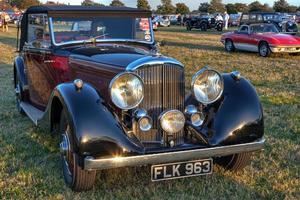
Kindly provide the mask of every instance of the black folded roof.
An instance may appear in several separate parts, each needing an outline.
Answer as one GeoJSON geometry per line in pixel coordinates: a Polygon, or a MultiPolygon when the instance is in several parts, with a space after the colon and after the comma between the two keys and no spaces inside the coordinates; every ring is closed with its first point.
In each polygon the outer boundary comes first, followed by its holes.
{"type": "Polygon", "coordinates": [[[96,12],[119,13],[117,12],[124,13],[138,13],[151,14],[151,11],[143,10],[135,8],[125,7],[102,6],[84,6],[66,5],[45,5],[41,6],[35,6],[29,7],[26,11],[26,13],[30,14],[31,13],[39,13],[62,12],[96,12]]]}

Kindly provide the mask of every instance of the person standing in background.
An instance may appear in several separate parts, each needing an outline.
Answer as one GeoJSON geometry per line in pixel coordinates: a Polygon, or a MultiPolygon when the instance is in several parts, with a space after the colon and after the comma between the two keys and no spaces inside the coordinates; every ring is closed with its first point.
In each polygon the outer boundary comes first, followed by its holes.
{"type": "Polygon", "coordinates": [[[4,11],[3,11],[1,15],[1,19],[3,23],[2,28],[3,32],[6,32],[4,31],[8,32],[8,22],[10,19],[8,14],[4,11]]]}
{"type": "Polygon", "coordinates": [[[225,10],[224,15],[225,27],[224,27],[226,31],[228,28],[229,16],[227,12],[225,10]]]}

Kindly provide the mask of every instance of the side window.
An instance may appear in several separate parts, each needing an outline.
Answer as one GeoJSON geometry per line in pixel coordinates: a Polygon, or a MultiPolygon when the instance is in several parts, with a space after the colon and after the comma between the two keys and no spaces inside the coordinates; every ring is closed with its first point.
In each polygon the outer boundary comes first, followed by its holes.
{"type": "Polygon", "coordinates": [[[249,16],[250,20],[256,20],[256,14],[250,14],[250,18],[249,16]]]}
{"type": "Polygon", "coordinates": [[[248,14],[244,14],[242,17],[242,20],[249,20],[249,15],[248,14]]]}
{"type": "Polygon", "coordinates": [[[36,48],[48,49],[50,47],[51,43],[50,36],[49,32],[48,19],[46,14],[29,14],[28,17],[28,28],[27,41],[28,43],[36,48]]]}
{"type": "Polygon", "coordinates": [[[263,21],[261,20],[263,19],[261,14],[258,14],[257,16],[257,20],[259,21],[263,21]]]}
{"type": "Polygon", "coordinates": [[[248,26],[242,26],[239,31],[239,33],[247,33],[248,35],[248,30],[249,30],[248,26]]]}

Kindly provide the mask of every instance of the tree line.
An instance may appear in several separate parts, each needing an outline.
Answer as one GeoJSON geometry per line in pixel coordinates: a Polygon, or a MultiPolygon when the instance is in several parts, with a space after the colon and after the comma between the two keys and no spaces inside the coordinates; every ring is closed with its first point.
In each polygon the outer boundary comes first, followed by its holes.
{"type": "MultiPolygon", "coordinates": [[[[272,7],[268,3],[263,4],[258,1],[254,1],[248,4],[242,3],[231,3],[225,4],[220,0],[211,0],[208,2],[200,3],[199,7],[197,11],[207,13],[223,12],[227,11],[227,13],[231,14],[235,14],[239,12],[251,12],[256,11],[269,12],[274,11],[276,12],[293,13],[300,11],[300,6],[298,7],[290,4],[285,0],[279,0],[275,1],[272,7]]],[[[174,5],[172,4],[172,0],[161,0],[161,4],[157,6],[157,9],[152,9],[155,13],[162,14],[186,14],[190,13],[189,7],[184,3],[178,3],[174,5]]],[[[10,0],[9,3],[11,6],[15,6],[20,9],[25,9],[33,5],[39,5],[42,3],[38,0],[10,0]]],[[[149,4],[148,0],[137,0],[137,8],[148,10],[151,10],[150,4],[149,4]]],[[[94,1],[96,0],[83,0],[81,5],[88,6],[104,6],[100,0],[94,1]]],[[[109,6],[125,6],[125,4],[120,0],[112,0],[109,6]]]]}

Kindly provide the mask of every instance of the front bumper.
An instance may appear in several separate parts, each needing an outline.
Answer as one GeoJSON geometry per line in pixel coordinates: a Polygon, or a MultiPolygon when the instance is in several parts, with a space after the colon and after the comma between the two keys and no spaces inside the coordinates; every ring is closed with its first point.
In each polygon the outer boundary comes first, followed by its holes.
{"type": "Polygon", "coordinates": [[[273,53],[299,53],[300,51],[300,46],[271,46],[270,48],[273,53]]]}
{"type": "Polygon", "coordinates": [[[185,161],[195,159],[201,159],[206,158],[223,156],[235,154],[245,152],[250,152],[260,150],[264,148],[265,139],[261,139],[254,142],[241,144],[224,146],[207,148],[190,150],[172,152],[152,154],[141,155],[124,157],[120,157],[104,158],[96,159],[92,157],[86,157],[84,160],[84,170],[99,170],[115,168],[122,167],[139,166],[152,164],[156,164],[176,162],[185,161]]]}

